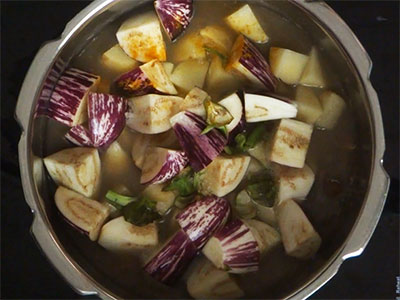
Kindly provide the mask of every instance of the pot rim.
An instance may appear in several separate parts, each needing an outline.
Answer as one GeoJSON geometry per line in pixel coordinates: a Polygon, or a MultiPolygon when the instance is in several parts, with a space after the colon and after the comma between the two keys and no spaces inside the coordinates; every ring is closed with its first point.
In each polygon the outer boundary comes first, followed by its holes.
{"type": "MultiPolygon", "coordinates": [[[[382,165],[385,146],[382,118],[377,94],[371,84],[370,77],[372,62],[367,53],[355,35],[343,20],[324,2],[306,2],[302,0],[289,0],[313,19],[335,40],[357,72],[368,99],[372,128],[372,140],[373,144],[371,174],[368,190],[359,214],[348,236],[343,244],[330,259],[327,265],[319,270],[306,284],[286,298],[304,299],[310,296],[336,274],[343,261],[361,254],[369,241],[382,213],[388,190],[390,180],[382,165]]],[[[32,178],[33,168],[33,157],[30,147],[32,140],[32,131],[34,103],[40,91],[41,84],[48,74],[50,66],[54,63],[61,51],[70,39],[86,24],[94,17],[116,4],[119,0],[95,0],[74,17],[66,26],[60,38],[49,42],[40,49],[35,57],[25,78],[17,102],[15,117],[20,125],[22,131],[19,143],[19,161],[23,188],[26,202],[30,207],[34,216],[31,231],[41,249],[58,271],[76,292],[82,295],[96,295],[105,299],[118,299],[117,295],[101,286],[68,255],[53,231],[46,214],[40,204],[40,197],[32,178]]]]}

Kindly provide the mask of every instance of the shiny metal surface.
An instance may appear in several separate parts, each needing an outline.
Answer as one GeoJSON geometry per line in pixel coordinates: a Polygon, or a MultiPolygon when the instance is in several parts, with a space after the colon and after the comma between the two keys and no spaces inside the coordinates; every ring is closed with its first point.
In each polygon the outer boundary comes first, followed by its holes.
{"type": "MultiPolygon", "coordinates": [[[[69,59],[78,53],[93,36],[111,21],[119,17],[123,11],[129,11],[141,5],[147,1],[127,1],[97,0],[92,3],[68,23],[60,39],[48,43],[38,52],[27,74],[19,96],[16,112],[16,116],[22,128],[22,133],[19,145],[19,154],[21,175],[26,201],[35,215],[31,230],[42,250],[61,274],[77,292],[84,295],[95,294],[102,298],[111,299],[132,296],[139,298],[149,297],[164,298],[166,294],[175,299],[181,296],[171,289],[157,285],[157,291],[152,295],[145,294],[145,290],[148,285],[143,278],[143,289],[137,289],[133,295],[131,291],[124,290],[124,284],[116,283],[105,277],[101,270],[90,264],[87,256],[80,256],[79,249],[69,240],[68,234],[58,234],[60,230],[59,225],[55,224],[50,201],[47,201],[49,192],[39,183],[45,180],[43,167],[34,154],[39,156],[43,153],[41,133],[46,130],[47,123],[42,120],[34,120],[33,114],[43,83],[53,64],[61,59],[67,63],[69,59]]],[[[264,3],[269,7],[286,15],[300,26],[307,28],[317,36],[325,48],[332,48],[332,60],[345,60],[350,71],[342,72],[352,74],[344,80],[352,87],[349,92],[353,105],[360,108],[360,123],[367,132],[366,136],[362,138],[367,148],[364,162],[371,169],[367,181],[366,196],[354,212],[354,220],[348,224],[349,229],[343,242],[338,240],[338,245],[328,259],[304,277],[303,281],[296,285],[296,290],[287,290],[282,297],[300,299],[306,298],[318,289],[336,273],[344,260],[361,254],[372,234],[382,211],[389,185],[389,179],[382,166],[382,159],[385,147],[381,114],[377,95],[369,79],[372,63],[362,46],[347,25],[324,2],[309,2],[297,0],[289,2],[277,1],[264,3]]],[[[97,260],[104,261],[105,254],[96,250],[95,245],[81,241],[89,253],[93,252],[97,260]]]]}

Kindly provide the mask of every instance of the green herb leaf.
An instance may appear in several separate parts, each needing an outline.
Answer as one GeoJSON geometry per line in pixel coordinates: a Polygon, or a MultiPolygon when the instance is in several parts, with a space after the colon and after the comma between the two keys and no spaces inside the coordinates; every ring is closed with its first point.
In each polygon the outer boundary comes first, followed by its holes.
{"type": "Polygon", "coordinates": [[[228,153],[226,154],[232,155],[233,153],[233,148],[229,146],[225,146],[224,149],[225,153],[228,153]]]}
{"type": "Polygon", "coordinates": [[[266,169],[253,175],[248,179],[248,184],[246,190],[249,196],[254,200],[265,206],[272,207],[274,204],[277,193],[277,187],[274,175],[270,170],[266,169]]]}
{"type": "Polygon", "coordinates": [[[135,201],[131,202],[122,208],[122,213],[126,221],[138,226],[143,226],[161,218],[161,217],[155,210],[156,202],[146,197],[141,197],[135,201]]]}
{"type": "Polygon", "coordinates": [[[131,197],[119,194],[111,190],[109,190],[106,195],[106,199],[110,204],[114,205],[117,209],[121,209],[123,207],[134,201],[138,199],[135,197],[131,197]]]}
{"type": "Polygon", "coordinates": [[[216,55],[220,57],[224,64],[226,63],[228,58],[223,54],[217,50],[213,48],[206,46],[202,47],[210,54],[212,54],[216,55]]]}
{"type": "Polygon", "coordinates": [[[206,134],[212,130],[212,129],[216,128],[215,125],[207,125],[203,131],[202,130],[201,135],[206,134]]]}
{"type": "Polygon", "coordinates": [[[263,136],[265,133],[265,128],[264,124],[261,123],[250,132],[252,133],[249,134],[245,143],[245,148],[246,146],[247,150],[253,148],[256,144],[262,140],[263,136]]]}
{"type": "Polygon", "coordinates": [[[166,191],[177,191],[180,196],[188,196],[196,192],[196,189],[194,185],[193,178],[193,170],[189,167],[187,167],[179,174],[174,178],[171,181],[164,189],[166,191]]]}

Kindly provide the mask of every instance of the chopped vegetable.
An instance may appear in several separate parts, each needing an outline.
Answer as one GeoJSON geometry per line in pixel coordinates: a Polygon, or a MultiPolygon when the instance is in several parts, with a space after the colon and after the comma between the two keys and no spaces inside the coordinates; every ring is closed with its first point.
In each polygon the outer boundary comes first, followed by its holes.
{"type": "MultiPolygon", "coordinates": [[[[126,205],[122,207],[122,213],[126,221],[138,226],[143,226],[161,218],[161,217],[156,211],[156,202],[153,200],[144,196],[140,196],[142,197],[137,198],[126,205]]],[[[124,197],[126,196],[121,196],[124,197]]]]}
{"type": "Polygon", "coordinates": [[[109,69],[115,72],[121,73],[129,71],[139,66],[139,62],[133,59],[126,54],[118,44],[116,44],[108,50],[104,52],[101,58],[101,63],[109,69]]]}
{"type": "Polygon", "coordinates": [[[203,60],[191,59],[193,60],[189,60],[183,61],[178,64],[173,71],[171,76],[171,80],[175,85],[186,93],[196,87],[202,88],[204,84],[206,76],[209,66],[209,61],[203,60]]]}
{"type": "Polygon", "coordinates": [[[179,151],[158,147],[148,147],[146,151],[146,156],[144,160],[142,170],[142,174],[140,180],[140,184],[157,184],[165,182],[177,175],[187,165],[188,161],[187,157],[183,151],[179,151]]]}
{"type": "Polygon", "coordinates": [[[230,123],[233,119],[233,117],[227,109],[223,106],[219,104],[213,102],[209,99],[204,100],[204,105],[206,112],[206,121],[209,125],[213,125],[215,127],[221,127],[226,125],[230,123]]]}
{"type": "Polygon", "coordinates": [[[44,163],[50,175],[57,185],[61,185],[73,190],[87,197],[92,197],[97,191],[100,180],[100,160],[98,152],[95,148],[76,147],[74,148],[65,149],[44,158],[44,163]]]}
{"type": "Polygon", "coordinates": [[[218,103],[226,109],[233,118],[232,119],[227,125],[226,123],[226,128],[228,132],[232,132],[239,124],[242,118],[243,114],[243,107],[241,99],[240,99],[236,93],[234,93],[230,95],[219,101],[218,103]]]}
{"type": "Polygon", "coordinates": [[[320,61],[319,55],[317,50],[314,46],[309,54],[309,58],[301,76],[299,83],[303,85],[315,87],[324,88],[326,85],[320,61]]]}
{"type": "Polygon", "coordinates": [[[319,248],[321,243],[321,239],[319,235],[315,230],[298,204],[294,201],[289,199],[280,204],[277,208],[278,223],[281,234],[284,247],[287,254],[294,257],[306,259],[311,257],[316,253],[319,248]]]}
{"type": "Polygon", "coordinates": [[[148,62],[155,59],[162,61],[166,61],[166,50],[164,41],[162,35],[160,24],[156,15],[154,12],[148,12],[129,18],[121,25],[116,34],[117,39],[122,49],[132,58],[141,62],[148,62]]]}
{"type": "Polygon", "coordinates": [[[175,54],[173,57],[173,61],[178,62],[195,59],[202,60],[206,59],[206,52],[203,46],[203,39],[198,32],[193,33],[189,33],[184,35],[179,41],[174,49],[175,54]]]}
{"type": "Polygon", "coordinates": [[[311,88],[301,86],[297,86],[296,90],[296,94],[295,98],[298,111],[297,118],[299,120],[305,122],[309,124],[314,124],[319,118],[323,112],[322,107],[318,98],[315,94],[311,88]]]}
{"type": "Polygon", "coordinates": [[[110,178],[114,178],[122,174],[125,175],[129,174],[133,168],[132,161],[129,154],[125,152],[117,141],[116,141],[111,144],[103,155],[102,160],[103,171],[104,169],[103,176],[110,178]]]}
{"type": "Polygon", "coordinates": [[[69,189],[59,186],[54,197],[57,208],[69,223],[84,233],[87,234],[92,241],[96,241],[101,228],[109,214],[109,208],[106,206],[96,201],[85,197],[69,189]]]}
{"type": "Polygon", "coordinates": [[[277,193],[277,184],[273,174],[267,169],[261,170],[261,172],[254,174],[248,178],[246,189],[247,192],[252,199],[267,207],[273,207],[277,193]]]}
{"type": "Polygon", "coordinates": [[[194,180],[194,175],[193,170],[189,167],[188,167],[184,169],[177,175],[171,181],[164,189],[166,191],[176,191],[180,197],[186,197],[195,196],[193,195],[196,191],[196,188],[194,180]]]}
{"type": "Polygon", "coordinates": [[[129,102],[129,112],[127,116],[127,126],[141,133],[148,134],[154,134],[168,131],[171,127],[170,118],[178,112],[179,107],[183,100],[181,97],[173,96],[168,96],[153,94],[149,94],[147,95],[131,98],[129,102]]]}
{"type": "Polygon", "coordinates": [[[237,195],[235,199],[235,210],[238,214],[240,218],[246,219],[250,219],[255,217],[257,212],[252,200],[248,194],[246,190],[241,190],[237,195]]]}
{"type": "Polygon", "coordinates": [[[206,79],[205,86],[207,90],[213,98],[217,99],[221,96],[226,95],[226,93],[231,93],[235,91],[240,83],[239,82],[232,73],[228,72],[224,69],[223,63],[223,59],[218,56],[214,56],[211,61],[209,69],[207,75],[206,79]]]}
{"type": "Polygon", "coordinates": [[[213,234],[223,227],[229,216],[230,210],[229,202],[225,199],[214,196],[209,196],[192,203],[176,216],[176,219],[182,229],[187,235],[197,249],[201,249],[213,234]]]}
{"type": "Polygon", "coordinates": [[[260,252],[257,242],[249,227],[239,219],[235,219],[229,223],[214,235],[205,246],[202,251],[205,256],[219,269],[226,270],[231,273],[235,273],[239,274],[257,271],[259,266],[260,252]]]}
{"type": "Polygon", "coordinates": [[[257,220],[245,220],[244,222],[250,229],[257,242],[261,255],[266,253],[276,246],[281,242],[281,238],[279,232],[275,229],[267,224],[264,223],[257,220]]]}
{"type": "Polygon", "coordinates": [[[316,122],[316,125],[328,129],[333,129],[336,125],[338,121],[346,107],[346,102],[338,95],[330,91],[325,91],[320,95],[320,99],[322,106],[322,110],[323,110],[321,115],[316,122]]]}
{"type": "Polygon", "coordinates": [[[138,200],[137,197],[132,197],[119,194],[111,190],[109,190],[105,196],[109,203],[113,205],[117,208],[121,208],[127,205],[133,201],[137,201],[138,200]]]}
{"type": "Polygon", "coordinates": [[[207,26],[201,29],[199,33],[203,40],[203,44],[207,52],[213,52],[221,57],[227,59],[227,55],[228,55],[233,43],[232,37],[223,27],[215,25],[207,26]]]}
{"type": "Polygon", "coordinates": [[[309,145],[313,129],[310,125],[302,122],[290,119],[282,119],[280,122],[272,142],[270,159],[274,162],[291,167],[302,168],[304,164],[309,145]]]}
{"type": "Polygon", "coordinates": [[[273,74],[270,67],[265,59],[256,47],[242,35],[239,35],[234,44],[231,53],[226,69],[228,71],[232,71],[242,77],[246,78],[256,89],[264,91],[274,91],[277,84],[277,80],[273,74]]]}
{"type": "Polygon", "coordinates": [[[209,132],[205,134],[201,134],[206,127],[206,124],[203,119],[199,116],[190,112],[180,112],[171,118],[170,121],[181,145],[189,160],[189,163],[195,171],[200,171],[212,162],[222,151],[227,142],[226,137],[216,129],[213,129],[209,132]]]}
{"type": "Polygon", "coordinates": [[[163,62],[162,64],[165,71],[168,76],[169,77],[170,77],[174,68],[174,64],[170,62],[163,62]]]}
{"type": "Polygon", "coordinates": [[[237,154],[244,153],[255,147],[263,138],[265,134],[266,129],[264,124],[259,124],[250,132],[244,133],[240,133],[235,136],[234,141],[235,142],[233,146],[226,147],[225,150],[228,154],[237,154]]]}
{"type": "Polygon", "coordinates": [[[274,206],[266,206],[262,203],[258,201],[253,200],[253,203],[255,206],[257,214],[257,218],[262,221],[272,226],[277,227],[277,221],[274,206]]]}
{"type": "Polygon", "coordinates": [[[295,105],[291,104],[270,96],[257,95],[253,94],[245,93],[245,113],[246,121],[250,123],[253,122],[257,122],[287,118],[292,118],[296,117],[297,113],[297,109],[295,105]]]}
{"type": "Polygon", "coordinates": [[[154,3],[155,9],[162,25],[169,38],[173,42],[181,35],[188,26],[193,16],[194,9],[193,6],[193,0],[155,0],[154,3]]]}
{"type": "Polygon", "coordinates": [[[247,151],[249,155],[256,159],[259,162],[266,168],[270,166],[270,153],[271,151],[270,146],[270,142],[267,140],[261,140],[261,141],[257,143],[254,147],[251,148],[247,151]]]}
{"type": "Polygon", "coordinates": [[[108,222],[102,227],[98,242],[102,247],[108,250],[119,253],[130,252],[133,250],[138,249],[156,246],[158,243],[158,234],[157,225],[154,223],[150,223],[144,226],[137,226],[125,221],[124,217],[122,216],[108,222]]]}
{"type": "Polygon", "coordinates": [[[266,43],[269,39],[257,19],[250,6],[246,4],[232,14],[225,18],[225,22],[234,30],[244,35],[248,38],[255,42],[260,43],[266,43]]]}
{"type": "Polygon", "coordinates": [[[81,125],[75,125],[69,130],[65,136],[65,139],[74,144],[78,146],[87,147],[92,147],[93,143],[91,134],[87,128],[81,125]]]}
{"type": "Polygon", "coordinates": [[[307,63],[309,57],[305,55],[299,53],[288,49],[273,47],[271,47],[269,59],[271,68],[273,74],[284,82],[288,84],[297,84],[299,81],[307,63]]]}
{"type": "Polygon", "coordinates": [[[52,92],[49,92],[49,97],[41,97],[37,107],[36,114],[38,116],[46,116],[70,127],[84,123],[87,118],[87,95],[90,91],[94,91],[100,82],[100,77],[96,75],[74,68],[70,68],[64,72],[58,80],[52,92]]]}
{"type": "Polygon", "coordinates": [[[206,117],[206,112],[204,106],[204,101],[209,97],[207,93],[201,89],[197,87],[194,87],[186,96],[181,104],[180,109],[182,111],[188,111],[196,114],[202,117],[206,117]]]}
{"type": "Polygon", "coordinates": [[[126,73],[121,75],[115,82],[118,90],[125,94],[129,96],[136,96],[145,95],[150,93],[165,94],[170,94],[174,95],[178,93],[175,88],[170,79],[170,77],[165,70],[163,65],[160,61],[156,60],[152,60],[147,63],[140,66],[126,73]]]}
{"type": "Polygon", "coordinates": [[[143,196],[144,196],[153,200],[157,203],[155,208],[157,212],[161,215],[166,215],[172,206],[173,206],[176,195],[176,193],[172,191],[169,191],[165,190],[166,186],[165,184],[149,184],[142,192],[143,196]]]}

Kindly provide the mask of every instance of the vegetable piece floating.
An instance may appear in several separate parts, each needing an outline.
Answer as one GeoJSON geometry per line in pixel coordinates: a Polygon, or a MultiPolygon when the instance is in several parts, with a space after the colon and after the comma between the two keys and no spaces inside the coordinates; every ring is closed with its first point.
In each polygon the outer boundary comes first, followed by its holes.
{"type": "Polygon", "coordinates": [[[318,98],[315,94],[311,88],[301,86],[297,86],[295,98],[298,111],[297,118],[299,120],[305,122],[309,124],[314,124],[319,118],[323,112],[322,107],[318,98]]]}
{"type": "Polygon", "coordinates": [[[261,255],[266,253],[276,246],[281,242],[281,238],[279,233],[277,230],[265,223],[257,220],[245,220],[244,222],[250,229],[257,242],[261,255]]]}
{"type": "Polygon", "coordinates": [[[102,64],[112,71],[120,73],[129,71],[139,66],[139,62],[133,59],[126,54],[118,44],[116,44],[108,50],[104,52],[101,58],[101,60],[102,64]]]}
{"type": "Polygon", "coordinates": [[[116,34],[118,42],[122,49],[132,58],[141,62],[148,62],[155,59],[162,61],[166,61],[166,51],[165,44],[163,39],[159,21],[155,13],[153,12],[148,12],[130,18],[121,25],[116,34]]]}
{"type": "Polygon", "coordinates": [[[131,98],[129,102],[129,112],[127,116],[127,126],[132,129],[145,134],[155,134],[167,131],[171,128],[170,118],[178,112],[180,105],[183,100],[181,97],[173,96],[168,96],[153,94],[149,94],[147,95],[131,98]]]}
{"type": "Polygon", "coordinates": [[[188,162],[188,159],[183,151],[179,151],[158,147],[148,147],[146,151],[146,156],[144,160],[140,182],[142,184],[156,184],[165,182],[170,179],[176,176],[180,171],[184,169],[188,162]]]}
{"type": "Polygon", "coordinates": [[[243,114],[243,107],[241,99],[240,99],[236,93],[234,93],[230,95],[219,101],[218,104],[222,105],[230,114],[233,118],[226,126],[228,132],[230,132],[234,130],[239,123],[242,118],[243,114]]]}
{"type": "Polygon", "coordinates": [[[61,213],[69,223],[82,232],[88,235],[91,240],[93,241],[97,240],[101,227],[109,215],[109,208],[106,206],[96,201],[85,197],[69,189],[59,186],[55,194],[55,202],[57,207],[61,213]]]}
{"type": "Polygon", "coordinates": [[[323,88],[327,85],[326,84],[322,70],[318,52],[316,48],[312,48],[312,49],[309,55],[309,58],[300,79],[299,83],[303,85],[316,87],[323,88]]]}
{"type": "Polygon", "coordinates": [[[288,84],[297,84],[299,81],[309,58],[308,56],[299,53],[288,49],[273,47],[271,47],[270,52],[270,63],[273,74],[284,82],[288,84]]]}
{"type": "Polygon", "coordinates": [[[246,219],[250,219],[255,217],[257,212],[252,200],[248,194],[246,190],[241,190],[237,195],[235,199],[235,210],[241,218],[246,219]]]}
{"type": "Polygon", "coordinates": [[[155,0],[154,3],[155,9],[162,25],[165,31],[172,42],[176,40],[184,31],[188,26],[193,16],[193,0],[155,0]]]}
{"type": "Polygon", "coordinates": [[[209,62],[205,60],[187,60],[178,64],[173,71],[171,76],[171,80],[177,87],[181,89],[185,92],[188,92],[195,87],[202,88],[204,84],[206,75],[209,67],[209,62]]]}
{"type": "Polygon", "coordinates": [[[223,106],[217,103],[212,102],[210,99],[206,99],[204,103],[204,108],[205,106],[207,116],[206,118],[206,122],[214,127],[221,127],[226,125],[233,121],[233,117],[227,109],[223,106]]]}
{"type": "Polygon", "coordinates": [[[94,91],[100,82],[100,77],[96,75],[74,68],[70,68],[64,72],[57,82],[52,93],[49,92],[49,97],[41,97],[41,100],[38,104],[36,114],[38,116],[46,116],[66,125],[71,127],[83,123],[87,120],[87,95],[90,91],[94,91]]]}
{"type": "Polygon", "coordinates": [[[206,112],[204,106],[204,101],[209,97],[207,93],[201,89],[197,87],[195,87],[187,94],[182,103],[180,107],[181,112],[182,111],[188,111],[198,115],[202,117],[206,117],[206,112]]]}
{"type": "Polygon", "coordinates": [[[218,129],[213,129],[205,134],[201,134],[207,125],[203,119],[199,116],[190,112],[180,112],[170,119],[171,124],[180,143],[189,160],[189,163],[195,171],[200,171],[212,162],[223,150],[227,142],[226,138],[218,129]]]}
{"type": "Polygon", "coordinates": [[[230,212],[230,207],[229,203],[226,199],[213,196],[209,196],[195,202],[186,207],[186,208],[175,217],[182,229],[187,235],[197,249],[201,249],[213,234],[223,227],[229,216],[230,212]]]}
{"type": "Polygon", "coordinates": [[[124,93],[130,96],[138,96],[147,94],[151,93],[164,94],[170,94],[174,95],[178,93],[170,80],[169,76],[166,72],[162,63],[156,60],[153,60],[145,64],[144,64],[133,70],[120,76],[116,81],[116,86],[124,93]]]}
{"type": "Polygon", "coordinates": [[[181,275],[184,270],[196,255],[197,253],[197,249],[186,234],[180,229],[172,238],[145,266],[144,270],[157,280],[164,283],[171,284],[181,275]]]}
{"type": "Polygon", "coordinates": [[[87,147],[92,147],[93,143],[91,134],[87,128],[81,125],[75,125],[69,130],[65,136],[65,139],[74,144],[78,146],[87,147]]]}
{"type": "Polygon", "coordinates": [[[219,156],[213,160],[214,161],[198,174],[198,189],[200,193],[208,195],[209,194],[213,194],[221,197],[226,195],[235,189],[241,181],[246,173],[250,160],[250,156],[237,156],[227,157],[219,156]]]}
{"type": "Polygon", "coordinates": [[[264,121],[280,119],[285,118],[292,118],[296,117],[297,113],[297,109],[295,105],[291,104],[270,96],[257,95],[253,94],[245,93],[245,111],[246,121],[250,123],[253,122],[260,122],[264,121]]]}
{"type": "Polygon", "coordinates": [[[129,252],[135,249],[156,246],[158,243],[158,233],[156,223],[151,223],[141,227],[132,224],[126,221],[123,216],[121,216],[108,222],[102,227],[98,242],[103,247],[108,250],[115,252],[129,252]]]}
{"type": "Polygon", "coordinates": [[[103,167],[104,171],[103,176],[105,175],[111,178],[115,178],[122,174],[128,174],[133,167],[132,161],[129,154],[125,152],[117,141],[114,141],[108,148],[104,154],[102,158],[103,167]]]}
{"type": "Polygon", "coordinates": [[[87,197],[91,197],[96,193],[100,180],[100,160],[98,152],[95,148],[76,147],[74,148],[65,149],[44,158],[44,163],[50,175],[57,185],[61,185],[73,190],[87,197]]]}
{"type": "Polygon", "coordinates": [[[225,271],[217,269],[211,262],[203,258],[197,264],[189,276],[187,282],[187,289],[189,294],[196,299],[229,299],[240,298],[244,296],[244,292],[240,288],[233,278],[225,271]]]}
{"type": "Polygon", "coordinates": [[[169,77],[170,77],[174,68],[174,64],[170,62],[163,62],[162,64],[166,73],[168,76],[169,77]]]}
{"type": "Polygon", "coordinates": [[[226,71],[231,71],[245,78],[257,89],[271,92],[275,90],[277,84],[277,80],[272,72],[270,67],[265,59],[256,47],[241,34],[236,40],[233,46],[230,58],[226,67],[226,71]]]}
{"type": "Polygon", "coordinates": [[[285,250],[288,255],[305,259],[313,256],[319,248],[321,243],[321,239],[319,235],[315,230],[310,222],[302,210],[296,202],[292,200],[286,200],[277,207],[277,211],[279,228],[282,236],[282,239],[285,250]]]}
{"type": "Polygon", "coordinates": [[[237,274],[257,271],[259,266],[260,252],[257,242],[249,227],[239,219],[235,219],[229,223],[212,237],[205,246],[202,251],[205,256],[219,269],[226,270],[231,273],[237,273],[237,274]]]}
{"type": "Polygon", "coordinates": [[[310,125],[302,122],[290,119],[282,119],[280,122],[272,142],[271,155],[270,157],[271,161],[284,165],[297,168],[303,168],[311,137],[313,129],[310,125]]]}
{"type": "Polygon", "coordinates": [[[179,208],[183,208],[195,200],[195,192],[197,191],[195,185],[195,181],[194,179],[195,175],[193,171],[189,166],[183,170],[174,178],[172,180],[164,189],[166,191],[174,191],[177,195],[174,202],[174,205],[179,208]]]}
{"type": "Polygon", "coordinates": [[[231,36],[224,28],[216,25],[207,26],[200,30],[200,35],[202,38],[204,47],[211,49],[213,49],[218,52],[225,56],[229,55],[229,53],[233,43],[231,36]]]}
{"type": "Polygon", "coordinates": [[[321,115],[317,121],[316,120],[316,125],[327,129],[333,129],[336,125],[339,119],[346,107],[345,101],[338,95],[330,91],[325,91],[320,95],[320,99],[322,106],[323,111],[321,115]]]}
{"type": "Polygon", "coordinates": [[[288,199],[304,200],[308,194],[314,182],[315,176],[313,172],[309,166],[305,165],[302,169],[295,168],[291,168],[283,166],[276,166],[276,173],[278,177],[279,187],[279,191],[277,197],[277,203],[278,205],[282,202],[288,199]]]}
{"type": "Polygon", "coordinates": [[[246,4],[232,14],[225,18],[225,22],[234,30],[244,35],[248,38],[257,43],[264,43],[268,42],[269,38],[268,37],[259,23],[250,6],[246,4]]]}
{"type": "Polygon", "coordinates": [[[259,142],[253,147],[248,150],[248,154],[254,158],[260,163],[261,163],[263,167],[268,168],[270,165],[270,153],[271,151],[270,146],[270,142],[266,140],[263,140],[259,142]]]}
{"type": "Polygon", "coordinates": [[[155,208],[157,212],[161,215],[165,215],[173,205],[174,204],[174,200],[176,196],[174,192],[165,190],[165,185],[163,184],[152,184],[148,186],[143,190],[142,194],[146,197],[151,199],[156,202],[156,206],[155,208]]]}
{"type": "MultiPolygon", "coordinates": [[[[138,226],[142,226],[151,223],[156,220],[160,219],[161,216],[157,213],[156,208],[156,202],[153,200],[144,196],[139,197],[131,197],[132,201],[122,207],[122,213],[126,221],[138,226]]],[[[128,200],[126,196],[118,195],[114,198],[119,201],[124,201],[124,199],[128,200]]]]}
{"type": "Polygon", "coordinates": [[[205,84],[206,88],[216,99],[223,95],[224,95],[228,92],[232,92],[236,90],[240,82],[234,77],[234,75],[224,69],[222,59],[218,56],[214,56],[211,61],[209,69],[207,75],[205,84]]]}
{"type": "Polygon", "coordinates": [[[174,49],[174,54],[173,61],[178,62],[195,59],[203,60],[206,59],[206,51],[203,45],[203,39],[198,32],[193,33],[188,33],[183,36],[176,45],[174,49]]]}

